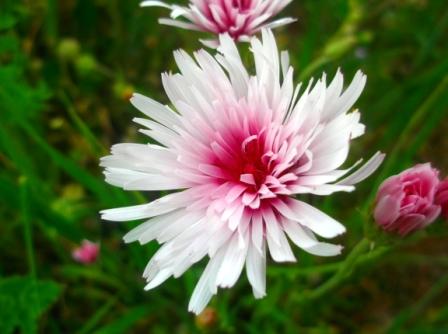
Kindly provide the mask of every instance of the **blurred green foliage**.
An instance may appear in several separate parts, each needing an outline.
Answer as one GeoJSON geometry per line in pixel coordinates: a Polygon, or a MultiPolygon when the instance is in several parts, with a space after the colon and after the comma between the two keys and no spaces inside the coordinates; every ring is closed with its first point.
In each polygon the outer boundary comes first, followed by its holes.
{"type": "Polygon", "coordinates": [[[59,296],[60,292],[60,287],[56,283],[49,281],[36,281],[29,278],[15,277],[11,277],[0,280],[0,307],[2,311],[0,313],[0,327],[1,333],[6,334],[13,333],[15,328],[18,327],[22,333],[35,333],[37,330],[37,320],[51,304],[55,302],[59,296]]]}
{"type": "Polygon", "coordinates": [[[176,70],[171,52],[179,47],[191,51],[201,47],[198,34],[158,25],[157,18],[167,14],[161,9],[140,9],[137,0],[122,1],[116,0],[0,0],[0,213],[3,221],[0,227],[0,333],[10,333],[15,326],[23,333],[239,333],[448,333],[448,327],[448,259],[447,225],[441,221],[401,243],[388,239],[394,250],[376,249],[355,266],[343,261],[356,242],[377,232],[370,218],[370,210],[377,186],[386,177],[417,162],[430,161],[448,175],[448,123],[446,119],[448,107],[448,3],[444,0],[296,0],[287,8],[288,15],[298,17],[299,21],[276,32],[281,49],[289,49],[297,80],[308,80],[325,70],[331,77],[339,66],[349,79],[359,67],[368,75],[368,84],[358,105],[367,128],[367,135],[353,145],[352,157],[367,156],[379,149],[389,154],[383,168],[360,186],[354,194],[338,194],[325,199],[310,197],[309,201],[346,224],[349,233],[339,241],[346,246],[346,252],[338,258],[325,259],[313,257],[298,251],[299,264],[270,264],[268,272],[268,297],[255,302],[245,277],[231,290],[221,291],[211,304],[207,318],[196,318],[186,311],[189,297],[203,267],[199,265],[177,280],[171,280],[150,293],[144,292],[140,274],[157,246],[122,245],[121,237],[133,224],[101,223],[97,213],[100,209],[140,203],[153,198],[158,194],[125,193],[104,183],[98,161],[112,143],[143,140],[130,120],[138,113],[126,101],[134,90],[167,103],[160,82],[160,72],[176,70]],[[73,263],[70,251],[83,238],[101,241],[101,259],[91,267],[73,263]],[[322,286],[336,271],[345,284],[322,286]],[[310,303],[304,296],[314,296],[310,303]]]}

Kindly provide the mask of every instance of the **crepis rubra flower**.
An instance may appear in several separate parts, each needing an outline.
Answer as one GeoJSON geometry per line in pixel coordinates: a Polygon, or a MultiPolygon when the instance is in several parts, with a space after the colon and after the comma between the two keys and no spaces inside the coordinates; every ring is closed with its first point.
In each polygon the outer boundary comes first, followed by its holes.
{"type": "Polygon", "coordinates": [[[405,235],[419,229],[422,229],[433,222],[439,215],[441,211],[441,207],[434,202],[436,191],[439,185],[439,172],[428,163],[417,165],[398,174],[390,177],[383,182],[379,188],[377,195],[374,216],[375,220],[384,230],[405,235]]]}
{"type": "Polygon", "coordinates": [[[448,178],[446,178],[446,179],[440,182],[436,192],[435,201],[435,203],[441,206],[441,212],[444,218],[448,220],[448,178]]]}
{"type": "MultiPolygon", "coordinates": [[[[276,15],[289,4],[293,0],[191,0],[188,7],[168,4],[161,1],[143,1],[140,5],[144,7],[151,6],[155,6],[167,8],[171,10],[170,19],[164,18],[159,20],[160,23],[187,29],[208,32],[218,35],[218,34],[227,33],[234,39],[238,41],[249,41],[250,37],[259,31],[263,28],[273,28],[291,23],[296,20],[292,18],[283,18],[269,22],[276,15]],[[178,20],[182,17],[185,20],[178,20]]],[[[216,46],[215,40],[202,41],[212,47],[216,46]]]]}
{"type": "Polygon", "coordinates": [[[366,77],[359,71],[347,89],[343,92],[343,76],[339,71],[327,87],[325,75],[302,91],[293,85],[293,69],[289,66],[287,53],[279,54],[272,32],[264,29],[262,41],[254,37],[251,42],[256,70],[256,75],[249,74],[243,64],[233,39],[228,35],[221,35],[218,54],[214,57],[204,50],[197,51],[193,58],[181,50],[174,53],[180,73],[162,75],[163,86],[175,110],[136,93],[130,101],[149,118],[137,118],[133,120],[145,128],[141,131],[159,144],[119,144],[112,147],[112,155],[103,158],[101,164],[105,169],[106,182],[129,190],[157,191],[178,190],[148,204],[102,211],[102,219],[116,221],[149,219],[124,236],[126,242],[138,241],[143,244],[155,239],[163,245],[149,262],[144,272],[148,289],[154,288],[172,276],[179,277],[191,266],[206,256],[210,259],[192,295],[188,309],[199,314],[220,287],[233,287],[245,266],[248,279],[257,298],[265,296],[265,277],[267,249],[275,262],[296,261],[286,237],[307,252],[322,256],[332,256],[340,253],[342,247],[319,241],[315,235],[330,239],[344,232],[345,226],[312,206],[293,197],[302,194],[328,195],[334,192],[354,190],[354,185],[369,176],[383,160],[383,155],[378,153],[362,166],[358,164],[348,169],[339,169],[347,157],[351,140],[363,134],[364,130],[358,111],[349,112],[364,88],[366,77]]]}
{"type": "Polygon", "coordinates": [[[85,264],[89,264],[93,263],[97,260],[99,253],[99,251],[100,247],[98,243],[95,243],[88,240],[83,240],[80,246],[74,249],[72,253],[72,256],[74,260],[80,263],[85,264]]]}

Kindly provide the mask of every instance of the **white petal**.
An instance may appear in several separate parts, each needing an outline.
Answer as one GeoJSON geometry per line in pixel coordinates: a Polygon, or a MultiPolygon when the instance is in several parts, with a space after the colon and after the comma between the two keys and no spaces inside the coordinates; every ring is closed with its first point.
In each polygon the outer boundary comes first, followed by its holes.
{"type": "Polygon", "coordinates": [[[229,242],[225,256],[221,266],[218,273],[216,280],[216,285],[223,287],[232,287],[236,282],[240,275],[244,265],[246,257],[248,247],[249,235],[247,231],[245,234],[245,244],[243,248],[240,248],[239,245],[238,234],[234,233],[231,240],[229,242]]]}
{"type": "Polygon", "coordinates": [[[319,243],[309,248],[304,248],[305,251],[309,253],[314,255],[326,257],[329,256],[335,256],[341,254],[343,247],[339,245],[335,245],[327,243],[319,243]]]}
{"type": "Polygon", "coordinates": [[[189,183],[174,176],[167,176],[159,174],[153,174],[141,172],[120,168],[106,168],[104,173],[106,177],[106,182],[116,186],[121,187],[126,190],[138,190],[145,191],[166,190],[170,190],[186,188],[189,186],[189,183]]]}
{"type": "Polygon", "coordinates": [[[254,246],[259,252],[261,255],[262,253],[262,248],[264,229],[264,225],[263,220],[260,214],[255,213],[252,218],[251,225],[251,236],[252,242],[254,246]]]}
{"type": "Polygon", "coordinates": [[[342,76],[338,70],[337,75],[332,83],[329,88],[329,92],[333,93],[338,93],[335,99],[333,94],[330,99],[332,100],[328,99],[323,113],[323,121],[330,121],[334,119],[338,116],[347,112],[353,105],[359,97],[363,90],[365,86],[366,82],[366,76],[360,71],[357,72],[354,78],[349,86],[339,98],[340,88],[341,90],[343,82],[342,76]]]}
{"type": "Polygon", "coordinates": [[[135,92],[130,100],[130,101],[134,106],[142,112],[149,117],[162,124],[168,127],[179,123],[178,117],[171,109],[166,106],[164,106],[156,101],[135,92]]]}
{"type": "Polygon", "coordinates": [[[287,218],[296,221],[309,228],[314,232],[319,235],[326,238],[332,238],[345,232],[345,227],[341,224],[329,216],[315,208],[303,202],[290,198],[286,205],[283,201],[278,201],[274,203],[275,208],[283,215],[287,218]]]}
{"type": "Polygon", "coordinates": [[[171,271],[168,269],[163,269],[145,286],[144,290],[148,291],[149,290],[154,288],[158,286],[167,280],[171,275],[171,271]]]}
{"type": "Polygon", "coordinates": [[[215,283],[217,274],[219,269],[222,264],[226,251],[225,247],[221,248],[216,255],[210,259],[195,288],[192,295],[188,306],[188,310],[193,313],[198,314],[202,312],[209,302],[211,298],[216,292],[216,287],[215,283]]]}
{"type": "Polygon", "coordinates": [[[185,210],[178,210],[173,212],[155,217],[142,224],[139,225],[126,234],[123,238],[126,243],[133,242],[139,240],[142,245],[158,237],[161,231],[169,225],[171,221],[179,218],[185,214],[185,210]]]}
{"type": "Polygon", "coordinates": [[[381,165],[386,155],[380,152],[377,152],[365,164],[353,173],[342,180],[338,181],[337,184],[344,185],[353,185],[362,181],[371,175],[381,165]]]}
{"type": "Polygon", "coordinates": [[[157,237],[157,242],[162,243],[169,241],[183,232],[188,228],[198,221],[203,217],[204,213],[202,212],[186,212],[184,211],[181,217],[177,219],[173,219],[165,225],[166,226],[161,233],[157,237]]]}
{"type": "Polygon", "coordinates": [[[261,249],[262,250],[260,253],[253,243],[249,247],[246,262],[246,273],[249,281],[253,289],[254,296],[257,298],[263,298],[266,294],[266,245],[264,241],[263,241],[261,249]]]}
{"type": "Polygon", "coordinates": [[[153,7],[151,6],[157,7],[161,7],[165,8],[170,9],[173,7],[161,1],[151,0],[145,0],[144,2],[143,0],[140,4],[141,7],[153,7]]]}
{"type": "Polygon", "coordinates": [[[287,219],[283,219],[282,223],[284,230],[287,234],[289,238],[293,241],[294,244],[301,248],[309,248],[316,245],[318,242],[314,237],[305,231],[303,227],[298,222],[287,219]]]}
{"type": "Polygon", "coordinates": [[[186,206],[191,200],[191,196],[189,191],[182,192],[171,194],[158,199],[148,204],[118,208],[101,211],[101,217],[103,220],[118,221],[124,221],[144,219],[164,214],[177,209],[178,208],[186,206]]]}
{"type": "Polygon", "coordinates": [[[157,21],[161,24],[177,27],[189,30],[193,30],[197,31],[200,30],[199,27],[194,24],[189,23],[177,20],[162,18],[157,21]]]}
{"type": "Polygon", "coordinates": [[[262,211],[263,219],[265,223],[266,229],[266,235],[269,235],[274,242],[278,244],[280,244],[280,236],[281,232],[280,223],[277,219],[273,211],[268,207],[266,207],[262,209],[262,211]]]}
{"type": "Polygon", "coordinates": [[[297,21],[297,19],[291,18],[283,18],[271,22],[265,25],[263,25],[263,28],[268,29],[274,29],[278,27],[292,23],[296,21],[297,21]]]}
{"type": "Polygon", "coordinates": [[[268,246],[270,254],[274,261],[279,262],[296,262],[295,257],[291,249],[287,239],[282,229],[279,229],[278,242],[277,242],[272,238],[271,234],[267,233],[266,238],[267,238],[268,246]]]}

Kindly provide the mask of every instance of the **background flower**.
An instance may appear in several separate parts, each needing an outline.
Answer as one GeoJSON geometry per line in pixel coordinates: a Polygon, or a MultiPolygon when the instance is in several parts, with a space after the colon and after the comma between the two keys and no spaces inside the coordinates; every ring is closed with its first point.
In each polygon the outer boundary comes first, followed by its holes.
{"type": "Polygon", "coordinates": [[[73,259],[80,263],[85,264],[90,264],[96,262],[97,258],[98,258],[99,252],[100,247],[98,243],[95,243],[88,240],[82,240],[81,245],[73,250],[72,255],[73,259]]]}
{"type": "MultiPolygon", "coordinates": [[[[158,6],[167,8],[171,10],[171,19],[159,19],[160,23],[192,30],[197,30],[210,32],[216,34],[227,33],[236,40],[243,41],[248,41],[251,36],[263,28],[274,28],[296,21],[291,18],[283,18],[270,22],[266,22],[276,15],[293,0],[203,0],[191,0],[188,7],[175,5],[170,5],[161,1],[142,1],[141,6],[158,6]],[[188,21],[178,20],[179,16],[184,18],[188,21]]],[[[208,41],[208,45],[216,46],[215,41],[208,41]]]]}
{"type": "Polygon", "coordinates": [[[164,244],[151,260],[143,273],[148,282],[146,289],[154,288],[171,276],[178,277],[193,264],[208,255],[210,260],[196,287],[188,309],[197,313],[202,310],[219,287],[230,287],[235,284],[245,265],[249,281],[257,298],[265,296],[266,248],[276,262],[296,261],[286,235],[299,247],[312,254],[327,256],[340,254],[341,247],[317,241],[314,234],[330,239],[344,232],[346,228],[327,215],[302,201],[293,198],[298,194],[328,195],[334,192],[355,190],[353,185],[370,175],[381,163],[383,155],[378,153],[357,171],[347,176],[358,163],[348,169],[338,169],[348,156],[350,141],[365,132],[358,111],[348,113],[364,88],[365,76],[359,71],[344,93],[342,75],[339,71],[327,87],[325,76],[302,92],[293,85],[293,69],[288,65],[286,53],[280,58],[274,37],[270,31],[263,30],[263,42],[255,38],[250,42],[256,66],[256,75],[250,75],[244,67],[234,42],[228,35],[221,35],[219,53],[215,58],[203,50],[196,51],[194,59],[183,51],[176,51],[174,55],[181,74],[162,74],[165,90],[177,112],[137,93],[130,101],[151,119],[135,118],[135,122],[145,127],[141,132],[156,140],[161,145],[121,144],[113,146],[111,155],[102,159],[107,182],[125,189],[148,191],[186,189],[166,196],[149,204],[103,211],[103,219],[116,221],[150,219],[124,236],[126,242],[138,241],[144,244],[154,239],[164,244]]]}
{"type": "Polygon", "coordinates": [[[438,171],[428,163],[415,166],[389,178],[382,183],[378,191],[374,216],[377,223],[386,231],[397,232],[402,235],[405,235],[416,230],[421,229],[432,223],[439,215],[441,210],[440,206],[434,203],[434,198],[439,182],[438,171]]]}

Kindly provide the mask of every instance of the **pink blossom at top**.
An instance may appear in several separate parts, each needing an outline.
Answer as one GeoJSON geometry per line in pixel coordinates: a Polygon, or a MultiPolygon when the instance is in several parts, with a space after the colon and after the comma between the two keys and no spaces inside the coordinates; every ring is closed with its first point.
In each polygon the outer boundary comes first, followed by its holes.
{"type": "Polygon", "coordinates": [[[440,206],[434,203],[434,199],[439,182],[438,171],[427,163],[417,165],[385,180],[378,190],[374,215],[376,221],[384,230],[405,235],[416,230],[421,229],[432,223],[439,215],[441,210],[440,206]]]}
{"type": "Polygon", "coordinates": [[[448,219],[448,178],[439,183],[437,190],[435,199],[435,203],[441,206],[442,214],[444,218],[448,219]]]}
{"type": "Polygon", "coordinates": [[[96,261],[99,254],[99,249],[100,247],[98,243],[95,243],[88,240],[83,240],[80,246],[80,247],[77,248],[73,250],[72,255],[73,259],[80,263],[86,264],[90,264],[95,262],[96,261]]]}
{"type": "MultiPolygon", "coordinates": [[[[293,0],[191,0],[188,7],[176,5],[171,5],[161,1],[150,1],[142,1],[141,6],[157,6],[167,8],[171,10],[171,19],[160,19],[159,22],[163,24],[179,27],[186,29],[210,32],[214,34],[228,33],[234,39],[240,41],[248,41],[250,36],[252,36],[263,28],[273,28],[291,23],[296,20],[288,17],[276,20],[271,22],[267,22],[289,4],[293,0]],[[178,20],[179,16],[187,20],[178,20]]],[[[216,46],[214,41],[204,41],[209,45],[216,46]]]]}
{"type": "Polygon", "coordinates": [[[293,84],[293,69],[289,66],[287,53],[279,54],[272,31],[263,30],[262,39],[252,38],[251,47],[255,63],[255,74],[249,73],[244,66],[234,41],[229,35],[221,35],[217,56],[213,56],[204,50],[195,51],[193,58],[181,49],[174,54],[180,73],[164,73],[161,81],[173,107],[166,106],[137,93],[130,102],[148,117],[133,120],[144,127],[141,131],[159,144],[119,144],[112,147],[112,154],[101,159],[107,182],[127,190],[160,191],[175,191],[151,203],[102,211],[102,218],[110,221],[148,220],[128,233],[123,239],[127,242],[139,241],[142,245],[156,239],[162,246],[149,262],[144,272],[148,290],[156,287],[172,276],[177,278],[191,266],[207,256],[209,261],[191,297],[189,310],[200,314],[219,287],[228,288],[235,284],[244,268],[256,298],[266,295],[266,265],[267,249],[275,262],[296,261],[287,238],[308,253],[323,256],[332,256],[341,253],[341,246],[319,241],[315,234],[324,238],[332,238],[346,231],[344,226],[324,213],[294,196],[302,194],[326,195],[341,191],[354,191],[354,185],[369,176],[382,162],[384,154],[378,153],[359,168],[360,161],[350,168],[340,168],[348,156],[351,140],[364,134],[364,126],[360,122],[360,113],[351,109],[364,88],[366,77],[359,71],[344,92],[343,76],[339,71],[327,86],[326,75],[303,89],[293,84]]]}

